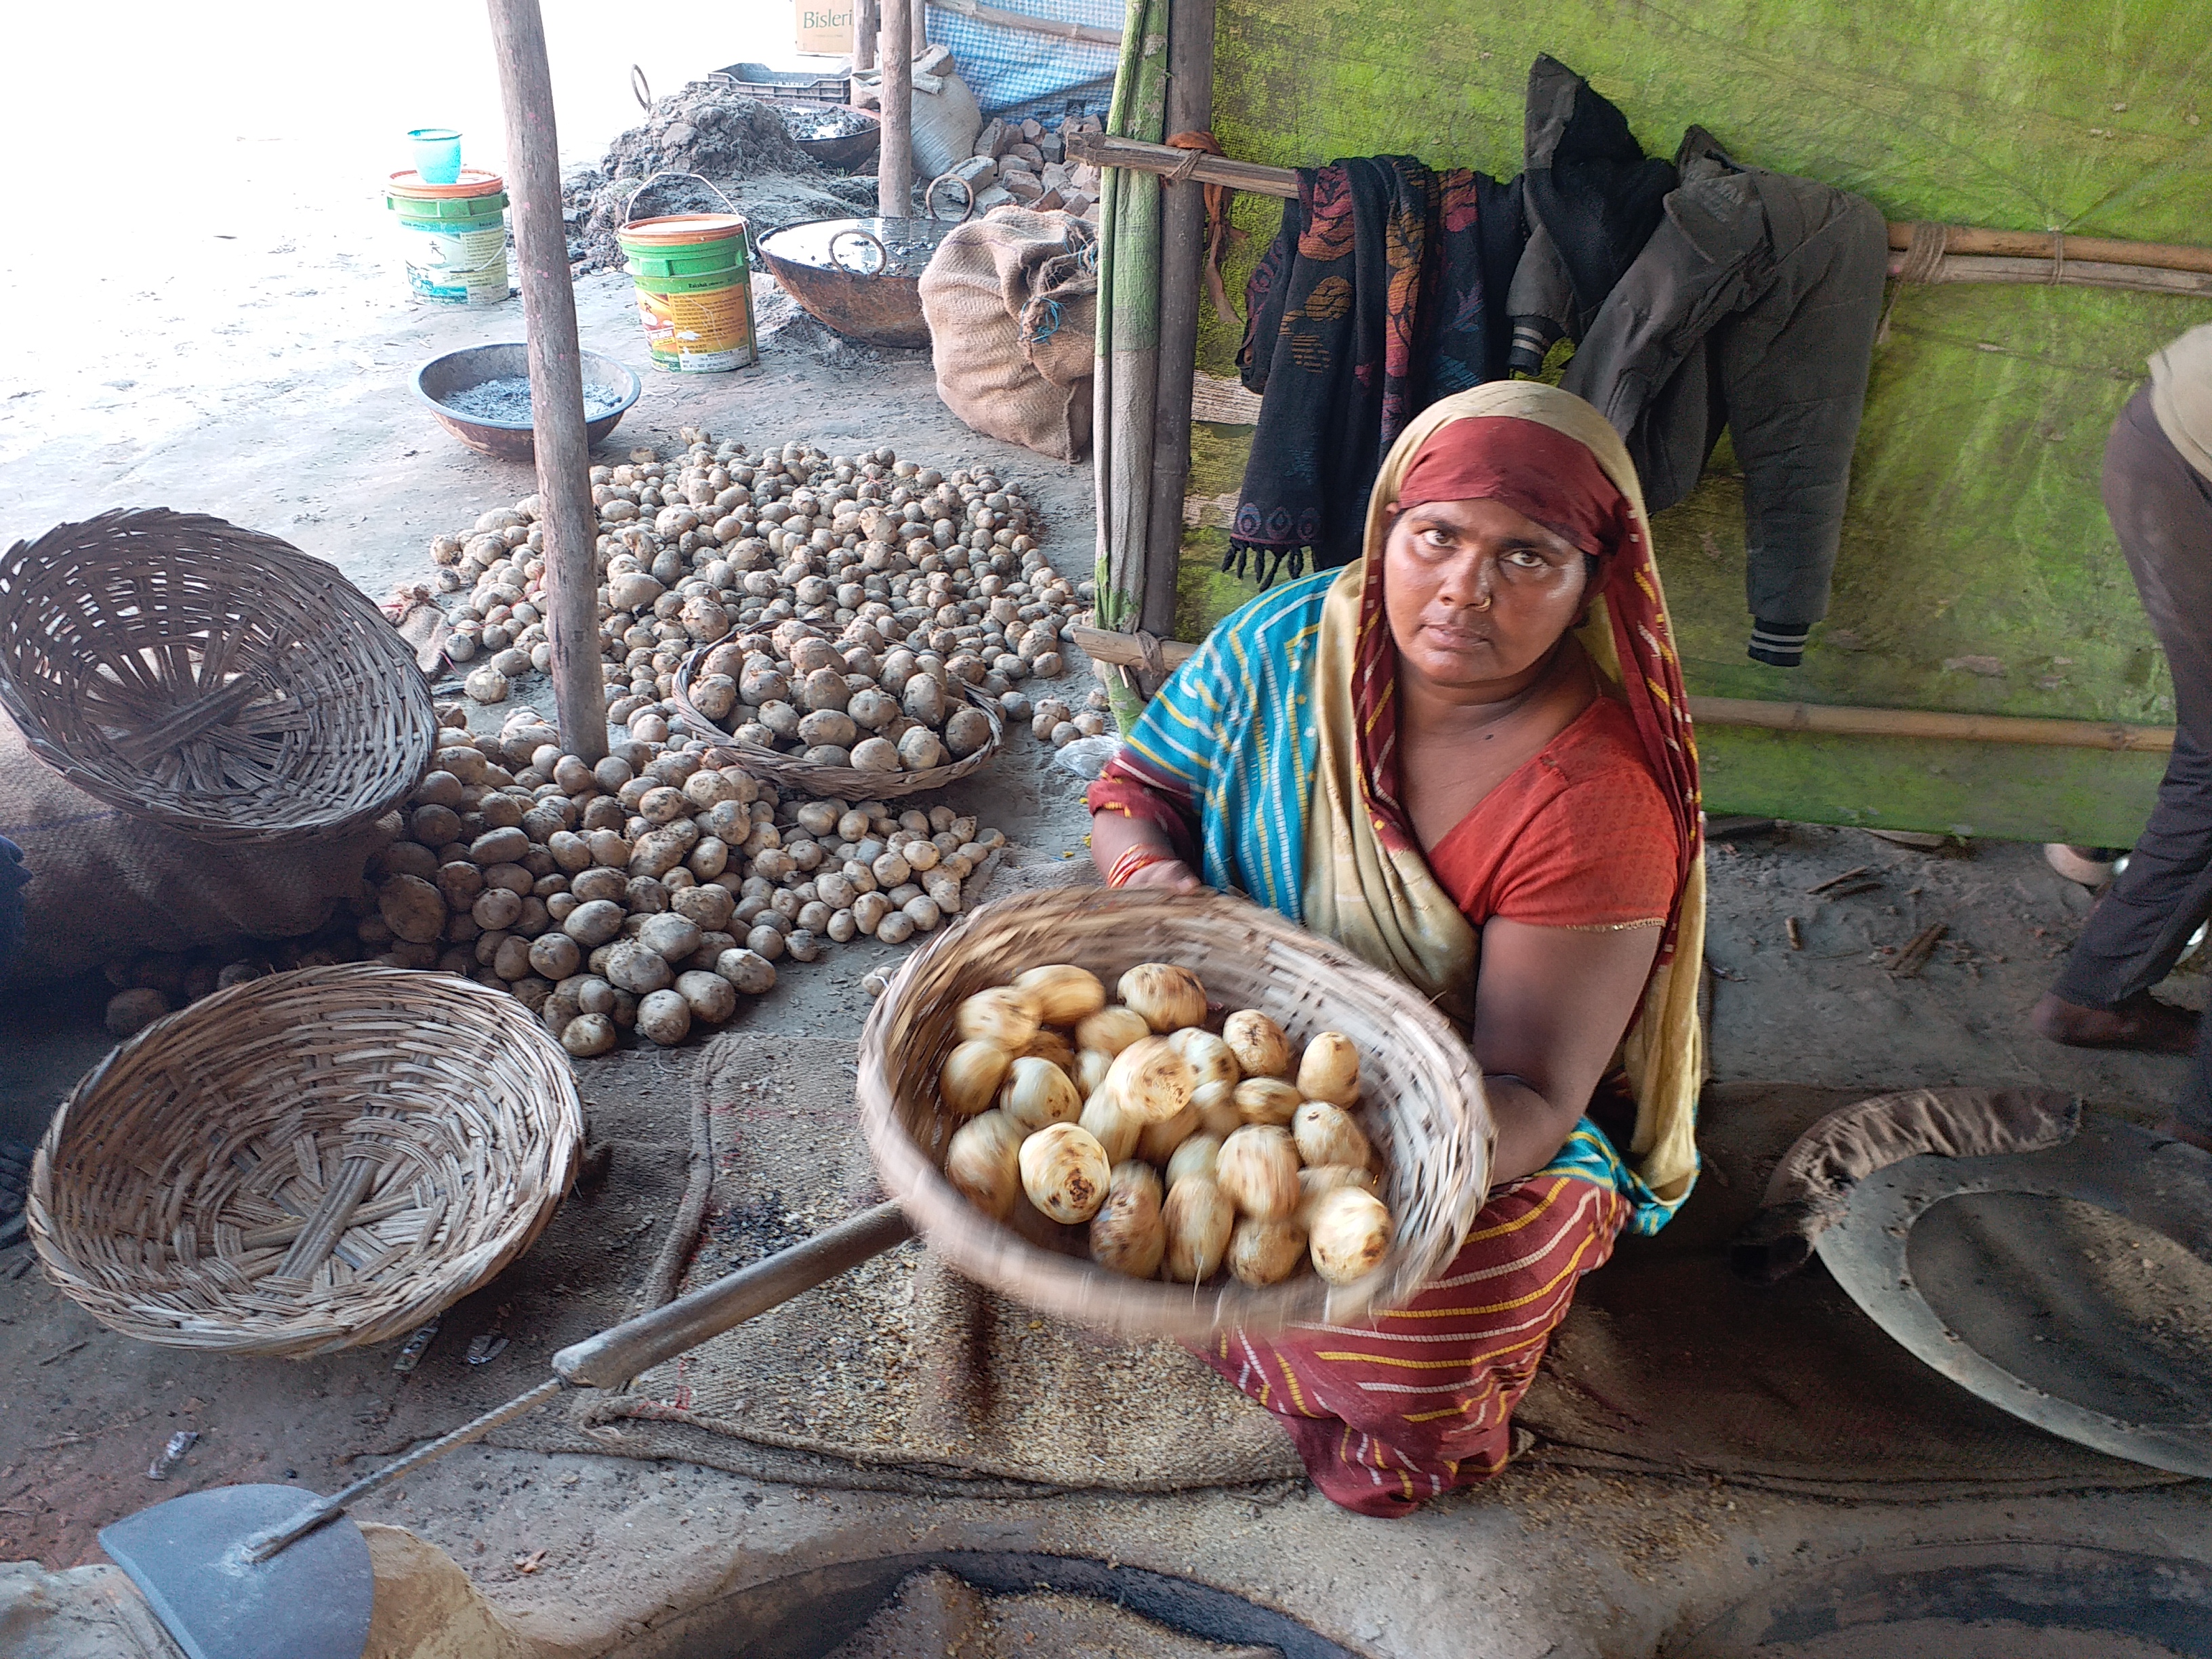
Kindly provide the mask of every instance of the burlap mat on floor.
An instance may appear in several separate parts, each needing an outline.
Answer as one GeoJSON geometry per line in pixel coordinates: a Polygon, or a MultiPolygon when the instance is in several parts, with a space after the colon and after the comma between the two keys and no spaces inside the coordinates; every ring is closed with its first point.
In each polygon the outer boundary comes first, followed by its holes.
{"type": "MultiPolygon", "coordinates": [[[[1252,1482],[1297,1476],[1300,1466],[1273,1421],[1172,1342],[1127,1345],[1037,1316],[962,1279],[911,1242],[638,1378],[631,1395],[601,1404],[592,1417],[630,1438],[649,1425],[699,1428],[780,1450],[945,1477],[1010,1480],[1054,1487],[1150,1491],[1252,1482]]],[[[847,1042],[736,1033],[719,1039],[702,1054],[701,1079],[713,1132],[715,1194],[682,1288],[689,1290],[804,1237],[879,1200],[854,1103],[854,1046],[847,1042]]]]}
{"type": "MultiPolygon", "coordinates": [[[[789,1484],[935,1495],[1039,1496],[1079,1487],[1141,1491],[1298,1479],[1297,1462],[1268,1418],[1171,1343],[1128,1346],[1043,1319],[957,1278],[911,1243],[645,1376],[626,1396],[580,1395],[575,1418],[543,1412],[499,1431],[500,1443],[688,1461],[789,1484]]],[[[2163,1485],[2181,1478],[2112,1459],[2043,1432],[1978,1400],[1923,1365],[1864,1316],[1818,1264],[1779,1286],[1747,1286],[1728,1272],[1726,1243],[1758,1203],[1769,1170],[1805,1127],[1863,1092],[1733,1084],[1709,1089],[1700,1110],[1706,1173],[1681,1214],[1656,1239],[1624,1239],[1609,1265],[1586,1279],[1518,1418],[1541,1437],[1532,1458],[1585,1468],[1722,1478],[1821,1496],[1936,1498],[2163,1485]]],[[[713,1200],[681,1288],[695,1287],[870,1205],[878,1197],[853,1106],[854,1045],[732,1032],[702,1050],[698,1065],[714,1154],[713,1200]]]]}
{"type": "Polygon", "coordinates": [[[1735,1083],[1709,1087],[1701,1101],[1698,1138],[1707,1166],[1688,1204],[1658,1237],[1622,1239],[1610,1263],[1584,1280],[1516,1419],[1543,1437],[1536,1456],[1589,1467],[1716,1475],[1820,1495],[1941,1497],[2169,1484],[2185,1478],[2114,1459],[2038,1430],[1942,1377],[1880,1330],[1816,1261],[1798,1275],[1771,1287],[1744,1285],[1728,1270],[1727,1243],[1758,1206],[1769,1173],[1798,1135],[1824,1115],[1869,1092],[1735,1083]]]}

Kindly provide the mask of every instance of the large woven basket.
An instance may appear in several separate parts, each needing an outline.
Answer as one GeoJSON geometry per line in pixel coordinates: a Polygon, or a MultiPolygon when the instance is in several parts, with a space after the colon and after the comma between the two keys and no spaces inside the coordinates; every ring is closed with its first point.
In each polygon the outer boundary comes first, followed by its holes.
{"type": "Polygon", "coordinates": [[[344,834],[390,810],[422,776],[435,744],[436,718],[428,684],[391,622],[334,568],[278,540],[205,516],[151,509],[116,512],[58,527],[0,557],[0,700],[35,751],[76,786],[120,810],[207,839],[252,842],[344,834]]]}
{"type": "Polygon", "coordinates": [[[34,1162],[27,1215],[40,1262],[58,1286],[112,1329],[155,1344],[293,1358],[397,1339],[489,1280],[537,1238],[572,1180],[583,1127],[580,1103],[566,1054],[519,1002],[467,979],[366,964],[339,964],[248,981],[164,1018],[127,1041],[77,1085],[48,1130],[34,1162]],[[357,1207],[313,1261],[288,1261],[300,1236],[331,1233],[325,1195],[360,1173],[370,1165],[357,1207]]]}
{"type": "Polygon", "coordinates": [[[687,654],[676,671],[672,697],[681,719],[698,734],[733,751],[743,770],[777,785],[821,797],[849,799],[889,799],[945,787],[977,771],[1000,750],[1005,741],[1004,715],[997,703],[963,684],[958,687],[970,705],[982,710],[991,724],[991,738],[982,749],[949,765],[915,771],[885,773],[815,763],[756,744],[738,741],[729,731],[699,711],[690,697],[692,678],[713,647],[702,647],[687,654]]]}
{"type": "MultiPolygon", "coordinates": [[[[1415,992],[1334,945],[1249,902],[1221,896],[1182,896],[1080,888],[1011,898],[982,907],[909,957],[874,1008],[863,1036],[858,1094],[869,1146],[883,1182],[930,1243],[964,1273],[1024,1303],[1072,1321],[1128,1334],[1200,1340],[1219,1328],[1274,1331],[1293,1322],[1346,1322],[1408,1297],[1443,1269],[1460,1249],[1486,1194],[1492,1128],[1476,1064],[1449,1023],[1415,992]],[[952,1016],[960,1000],[1037,964],[1074,962],[1111,984],[1127,969],[1144,960],[1179,963],[1197,974],[1214,1003],[1266,1012],[1299,1044],[1327,1029],[1348,1035],[1362,1052],[1362,1121],[1388,1164],[1382,1194],[1397,1224],[1392,1249],[1375,1272],[1349,1285],[1333,1286],[1310,1273],[1262,1288],[1227,1278],[1200,1286],[1133,1279],[1030,1242],[975,1209],[940,1173],[955,1119],[939,1103],[935,1075],[955,1042],[952,1016]]],[[[1075,1250],[1082,1229],[1066,1229],[1060,1241],[1075,1250]]]]}

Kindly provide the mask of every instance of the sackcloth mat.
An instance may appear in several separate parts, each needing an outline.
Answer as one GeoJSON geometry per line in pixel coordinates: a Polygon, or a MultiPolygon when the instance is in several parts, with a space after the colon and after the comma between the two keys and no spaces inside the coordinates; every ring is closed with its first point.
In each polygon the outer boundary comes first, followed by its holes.
{"type": "MultiPolygon", "coordinates": [[[[544,1412],[500,1431],[500,1443],[696,1462],[774,1481],[939,1495],[1039,1496],[1081,1488],[1142,1492],[1300,1480],[1299,1466],[1268,1417],[1170,1342],[1127,1343],[1047,1319],[966,1281],[911,1242],[639,1378],[627,1395],[580,1396],[568,1419],[544,1412]]],[[[1758,1204],[1768,1171],[1805,1127],[1866,1091],[1736,1083],[1709,1088],[1703,1104],[1704,1177],[1676,1219],[1655,1239],[1623,1238],[1609,1264],[1586,1278],[1516,1419],[1540,1437],[1530,1459],[1596,1470],[1716,1478],[1817,1496],[1934,1498],[2163,1486],[2185,1478],[2104,1456],[2017,1420],[1931,1371],[1875,1327],[1818,1264],[1777,1286],[1747,1285],[1728,1269],[1727,1243],[1758,1204]]],[[[879,1200],[853,1100],[856,1048],[851,1042],[739,1032],[721,1036],[701,1053],[698,1094],[711,1134],[713,1196],[679,1289],[700,1285],[879,1200]]]]}

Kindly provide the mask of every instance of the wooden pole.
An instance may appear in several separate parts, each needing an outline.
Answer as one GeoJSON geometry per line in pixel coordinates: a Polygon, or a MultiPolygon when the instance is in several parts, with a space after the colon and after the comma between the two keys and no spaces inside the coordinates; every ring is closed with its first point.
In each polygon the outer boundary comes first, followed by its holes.
{"type": "MultiPolygon", "coordinates": [[[[2014,256],[2049,261],[2063,256],[2069,264],[2080,260],[2212,273],[2212,249],[2072,235],[2053,232],[2018,232],[1959,226],[1945,226],[1946,254],[2014,256]]],[[[1909,248],[1915,227],[1911,221],[1888,225],[1888,245],[1898,251],[1909,248]]]]}
{"type": "Polygon", "coordinates": [[[872,69],[876,63],[880,21],[877,0],[853,0],[854,36],[851,54],[851,69],[857,72],[872,69]]]}
{"type": "Polygon", "coordinates": [[[911,58],[920,58],[928,49],[926,0],[908,0],[911,9],[911,58]]]}
{"type": "MultiPolygon", "coordinates": [[[[1185,495],[1190,460],[1191,402],[1206,240],[1203,185],[1188,181],[1166,185],[1163,200],[1158,362],[1140,628],[1158,636],[1172,633],[1176,622],[1185,495]]],[[[1216,0],[1172,0],[1170,18],[1164,134],[1170,135],[1211,126],[1216,0]]]]}
{"type": "Polygon", "coordinates": [[[514,205],[534,424],[534,451],[546,570],[547,623],[558,725],[564,747],[589,763],[607,753],[606,702],[597,619],[597,517],[590,495],[589,457],[576,317],[562,206],[554,107],[538,0],[488,0],[507,131],[507,191],[514,205]]]}
{"type": "Polygon", "coordinates": [[[912,147],[911,13],[919,0],[880,0],[879,62],[882,69],[880,88],[881,137],[878,172],[878,215],[887,218],[911,217],[912,147]]]}

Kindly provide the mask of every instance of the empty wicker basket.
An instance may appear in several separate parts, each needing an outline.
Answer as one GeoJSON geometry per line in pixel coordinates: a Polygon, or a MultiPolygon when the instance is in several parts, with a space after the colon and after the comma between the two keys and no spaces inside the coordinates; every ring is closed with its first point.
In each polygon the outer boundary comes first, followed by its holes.
{"type": "Polygon", "coordinates": [[[394,628],[336,568],[278,540],[208,517],[149,508],[63,525],[0,557],[0,701],[36,752],[79,787],[121,810],[207,839],[258,841],[346,832],[386,811],[422,776],[434,747],[437,722],[428,684],[394,628]]]}
{"type": "Polygon", "coordinates": [[[1182,897],[1083,887],[1010,898],[981,908],[909,957],[877,1004],[863,1035],[859,1087],[864,1127],[883,1183],[929,1242],[965,1274],[1024,1303],[1071,1320],[1125,1333],[1200,1340],[1219,1328],[1267,1332],[1295,1322],[1344,1322],[1412,1295],[1457,1254],[1486,1194],[1492,1127],[1474,1060],[1449,1024],[1417,992],[1273,913],[1229,896],[1182,897]],[[953,1013],[963,998],[1042,963],[1076,963],[1111,985],[1125,969],[1146,960],[1177,963],[1197,973],[1212,1002],[1265,1012],[1301,1044],[1324,1029],[1345,1032],[1362,1051],[1363,1123],[1389,1165],[1382,1194],[1396,1223],[1392,1249],[1376,1271],[1350,1285],[1333,1286],[1309,1273],[1261,1288],[1223,1276],[1201,1286],[1129,1279],[1097,1266],[1081,1255],[1083,1228],[1055,1229],[1047,1249],[976,1210],[940,1172],[956,1119],[940,1104],[936,1075],[954,1043],[953,1013]]]}
{"type": "Polygon", "coordinates": [[[40,1262],[58,1286],[113,1330],[164,1346],[295,1358],[396,1339],[492,1279],[538,1237],[572,1179],[582,1131],[581,1108],[567,1056],[526,1009],[505,994],[465,979],[366,964],[343,964],[270,976],[216,993],[132,1036],[77,1085],[49,1128],[34,1162],[27,1215],[40,1262]]]}

